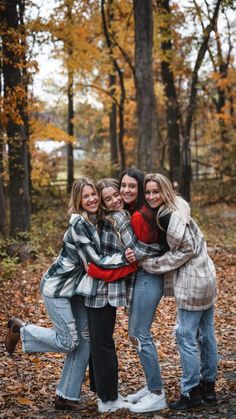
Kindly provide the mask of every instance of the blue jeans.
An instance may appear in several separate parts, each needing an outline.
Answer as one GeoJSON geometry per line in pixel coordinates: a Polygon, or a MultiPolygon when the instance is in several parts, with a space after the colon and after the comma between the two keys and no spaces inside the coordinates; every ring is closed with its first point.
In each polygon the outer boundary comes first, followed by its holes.
{"type": "Polygon", "coordinates": [[[194,311],[190,311],[182,309],[178,309],[177,318],[176,337],[179,350],[182,369],[181,392],[183,395],[188,396],[191,389],[198,385],[201,379],[208,382],[212,382],[216,380],[218,358],[217,351],[217,347],[214,332],[214,311],[213,306],[206,310],[194,311]]]}
{"type": "Polygon", "coordinates": [[[67,353],[59,384],[56,391],[57,394],[67,399],[74,400],[79,400],[81,389],[90,354],[90,345],[88,329],[87,311],[83,301],[83,297],[79,296],[70,299],[60,298],[51,298],[43,296],[46,309],[50,318],[54,324],[54,328],[48,328],[27,324],[21,328],[21,337],[23,345],[23,351],[28,352],[62,352],[67,353]]]}
{"type": "Polygon", "coordinates": [[[164,285],[163,276],[148,273],[141,268],[137,271],[136,275],[132,305],[129,321],[129,334],[133,343],[134,343],[145,375],[147,384],[149,391],[154,391],[162,389],[163,386],[161,376],[157,352],[150,331],[157,308],[163,294],[164,285]]]}

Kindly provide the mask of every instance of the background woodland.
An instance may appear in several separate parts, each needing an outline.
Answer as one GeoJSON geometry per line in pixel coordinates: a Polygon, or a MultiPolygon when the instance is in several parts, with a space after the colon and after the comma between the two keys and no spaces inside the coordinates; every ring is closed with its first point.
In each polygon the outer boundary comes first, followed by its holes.
{"type": "Polygon", "coordinates": [[[29,232],[31,215],[35,210],[37,198],[43,188],[64,183],[68,193],[74,179],[81,175],[88,174],[96,179],[103,176],[116,176],[127,167],[134,165],[145,171],[159,171],[168,175],[186,199],[191,201],[191,181],[206,178],[218,179],[217,187],[222,189],[227,183],[228,191],[235,180],[236,142],[235,90],[236,80],[235,55],[236,28],[235,23],[235,6],[231,0],[193,0],[178,2],[167,0],[79,0],[36,1],[32,0],[0,0],[0,228],[1,234],[15,237],[21,232],[29,232]],[[44,80],[48,95],[42,101],[35,88],[40,50],[46,48],[55,65],[50,79],[44,80]],[[61,153],[46,153],[40,150],[39,144],[49,140],[62,142],[61,153]]]}
{"type": "MultiPolygon", "coordinates": [[[[96,396],[89,392],[87,376],[81,396],[88,406],[81,416],[55,411],[53,402],[56,385],[64,359],[61,354],[22,354],[19,346],[12,359],[6,354],[4,344],[7,318],[12,315],[43,325],[50,324],[45,312],[39,290],[40,277],[58,254],[67,224],[67,202],[73,180],[83,175],[88,175],[97,180],[105,175],[117,177],[124,168],[135,166],[146,172],[159,171],[167,175],[186,199],[191,202],[193,216],[198,222],[206,237],[210,254],[216,265],[219,294],[216,310],[216,333],[219,351],[219,372],[216,386],[219,397],[218,405],[193,414],[177,412],[175,418],[234,419],[236,410],[235,297],[234,289],[236,273],[235,260],[236,249],[235,230],[236,201],[236,67],[235,56],[236,34],[235,3],[231,0],[27,0],[0,0],[0,276],[1,294],[0,317],[0,419],[26,418],[135,418],[131,413],[121,411],[111,415],[97,415],[96,396]],[[43,66],[50,66],[50,76],[44,79],[39,92],[37,78],[43,66]],[[42,63],[41,54],[45,50],[49,57],[42,63]],[[49,144],[58,145],[51,151],[47,150],[49,144]]],[[[173,335],[175,320],[175,302],[170,300],[163,300],[158,308],[152,332],[158,349],[167,399],[172,400],[178,395],[180,374],[179,359],[173,335]]],[[[119,360],[120,393],[128,394],[142,387],[144,379],[137,356],[130,344],[127,332],[127,318],[122,309],[118,314],[115,337],[119,360]]],[[[173,413],[167,411],[144,416],[155,418],[174,418],[173,413]]]]}

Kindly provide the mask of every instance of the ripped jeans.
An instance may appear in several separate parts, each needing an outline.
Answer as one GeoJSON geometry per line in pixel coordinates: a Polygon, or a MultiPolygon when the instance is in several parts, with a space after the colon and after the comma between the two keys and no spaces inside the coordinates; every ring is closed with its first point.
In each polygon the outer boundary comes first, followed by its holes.
{"type": "Polygon", "coordinates": [[[54,328],[50,328],[42,327],[31,324],[27,324],[21,328],[21,338],[24,352],[60,352],[67,353],[59,384],[56,391],[57,394],[67,399],[74,400],[79,400],[81,388],[88,363],[90,354],[90,346],[87,315],[87,310],[84,304],[83,296],[77,296],[70,299],[62,298],[52,298],[43,296],[45,307],[49,316],[53,323],[54,328]]]}
{"type": "Polygon", "coordinates": [[[153,322],[157,307],[163,294],[164,286],[163,275],[151,274],[139,268],[136,275],[132,305],[129,321],[129,335],[136,348],[145,376],[149,391],[154,392],[163,388],[158,357],[155,345],[152,338],[150,330],[153,322]]]}

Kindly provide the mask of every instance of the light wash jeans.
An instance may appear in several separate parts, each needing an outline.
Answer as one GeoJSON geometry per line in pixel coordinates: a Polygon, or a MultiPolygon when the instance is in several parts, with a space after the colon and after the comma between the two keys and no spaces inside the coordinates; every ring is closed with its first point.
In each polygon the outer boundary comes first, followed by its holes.
{"type": "Polygon", "coordinates": [[[79,400],[81,388],[88,363],[90,354],[90,347],[88,327],[87,311],[82,296],[77,296],[70,299],[62,298],[51,298],[43,296],[46,309],[48,314],[54,325],[54,328],[48,328],[27,324],[21,328],[21,336],[24,352],[62,352],[67,353],[59,384],[57,388],[56,393],[64,398],[72,400],[79,400]]]}
{"type": "Polygon", "coordinates": [[[163,294],[164,285],[163,276],[148,273],[141,268],[139,268],[136,274],[136,276],[130,317],[129,320],[129,334],[133,343],[134,343],[144,372],[149,391],[154,391],[162,389],[163,386],[161,376],[157,352],[151,334],[150,329],[159,303],[163,294]]]}
{"type": "Polygon", "coordinates": [[[190,311],[182,309],[178,309],[177,316],[176,337],[180,355],[182,369],[181,392],[183,395],[188,396],[191,389],[198,385],[201,379],[205,381],[211,382],[215,381],[217,373],[217,366],[218,362],[217,347],[214,332],[214,309],[213,306],[207,310],[195,311],[190,311]]]}

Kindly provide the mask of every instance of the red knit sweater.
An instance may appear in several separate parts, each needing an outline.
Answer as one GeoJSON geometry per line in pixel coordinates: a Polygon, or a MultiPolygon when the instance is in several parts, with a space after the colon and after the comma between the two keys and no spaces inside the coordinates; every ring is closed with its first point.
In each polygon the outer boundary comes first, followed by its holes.
{"type": "MultiPolygon", "coordinates": [[[[159,236],[151,210],[144,205],[140,210],[133,213],[131,217],[131,225],[133,229],[138,240],[148,244],[151,243],[157,243],[159,240],[159,236]]],[[[122,267],[114,269],[105,269],[98,267],[94,264],[90,263],[88,271],[88,275],[94,278],[98,278],[106,282],[112,282],[124,277],[136,271],[138,267],[138,263],[136,261],[135,263],[122,267]]]]}

